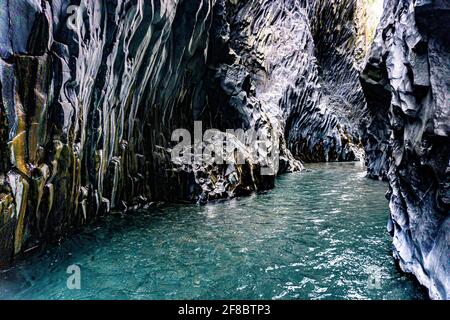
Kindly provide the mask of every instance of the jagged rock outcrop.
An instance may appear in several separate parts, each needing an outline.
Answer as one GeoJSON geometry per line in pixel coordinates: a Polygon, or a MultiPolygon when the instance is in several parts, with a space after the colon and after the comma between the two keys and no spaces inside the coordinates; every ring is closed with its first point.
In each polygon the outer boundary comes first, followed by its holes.
{"type": "Polygon", "coordinates": [[[416,1],[408,0],[386,0],[382,19],[362,77],[362,82],[373,121],[370,126],[371,148],[379,154],[374,156],[374,174],[379,175],[377,167],[385,171],[390,185],[389,197],[391,214],[388,227],[393,236],[394,256],[403,270],[414,274],[422,285],[428,288],[430,297],[436,299],[450,299],[450,107],[450,81],[450,37],[447,28],[450,17],[450,5],[449,1],[435,0],[416,1]]]}
{"type": "MultiPolygon", "coordinates": [[[[301,170],[303,165],[295,159],[285,145],[282,119],[274,117],[255,89],[257,84],[252,76],[254,71],[247,67],[240,52],[234,51],[232,47],[233,41],[232,37],[234,26],[230,26],[230,21],[233,14],[231,9],[234,5],[229,1],[217,0],[213,8],[213,21],[210,36],[207,64],[208,69],[205,75],[206,83],[206,101],[205,108],[197,115],[202,122],[221,131],[225,131],[231,128],[244,130],[252,135],[252,131],[264,137],[268,137],[271,142],[271,157],[265,159],[248,153],[261,149],[260,145],[251,141],[243,143],[247,146],[238,148],[242,156],[247,153],[246,158],[251,167],[255,169],[251,174],[252,179],[247,179],[242,174],[242,179],[236,180],[237,185],[230,184],[228,190],[233,190],[238,187],[242,195],[256,189],[267,189],[274,186],[274,176],[278,173],[301,170]],[[268,159],[267,168],[273,174],[267,175],[260,172],[261,168],[253,164],[265,163],[268,159]],[[245,179],[250,183],[242,183],[245,179]],[[252,187],[256,183],[259,187],[252,187]]],[[[217,165],[201,167],[200,171],[193,169],[196,173],[201,173],[201,182],[197,181],[203,190],[201,201],[213,199],[220,195],[224,189],[221,183],[215,177],[229,177],[230,170],[230,166],[217,165]],[[207,176],[213,177],[213,179],[205,178],[207,176]]],[[[235,141],[232,136],[228,136],[232,144],[239,146],[243,141],[235,141]]],[[[245,141],[252,137],[246,137],[245,141]]]]}

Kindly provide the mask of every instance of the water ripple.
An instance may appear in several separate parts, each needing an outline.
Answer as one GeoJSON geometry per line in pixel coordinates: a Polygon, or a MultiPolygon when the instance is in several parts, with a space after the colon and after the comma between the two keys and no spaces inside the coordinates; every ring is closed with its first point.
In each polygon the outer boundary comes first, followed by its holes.
{"type": "Polygon", "coordinates": [[[383,195],[387,187],[384,183],[366,179],[363,168],[359,163],[310,165],[307,172],[279,177],[276,189],[259,195],[206,206],[165,206],[127,216],[110,216],[88,230],[57,247],[38,255],[0,276],[0,299],[240,299],[412,299],[425,297],[412,280],[397,271],[390,255],[390,240],[385,229],[389,209],[383,195]],[[82,272],[82,289],[73,291],[66,288],[66,267],[78,263],[82,272]],[[380,280],[376,288],[369,284],[374,274],[380,280]]]}

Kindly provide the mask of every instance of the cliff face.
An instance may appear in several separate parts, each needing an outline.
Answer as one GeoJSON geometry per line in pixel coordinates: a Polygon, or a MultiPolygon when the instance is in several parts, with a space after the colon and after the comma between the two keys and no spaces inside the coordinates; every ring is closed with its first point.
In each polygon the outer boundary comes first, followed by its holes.
{"type": "Polygon", "coordinates": [[[293,0],[271,1],[252,0],[238,2],[230,7],[231,43],[232,49],[242,57],[242,62],[250,72],[255,83],[256,96],[261,100],[266,112],[274,118],[280,119],[285,133],[286,146],[296,158],[309,162],[326,161],[344,161],[361,159],[363,155],[361,128],[365,127],[365,101],[358,78],[358,72],[370,40],[368,27],[370,24],[367,17],[369,6],[367,2],[362,0],[318,1],[293,0]]]}
{"type": "Polygon", "coordinates": [[[414,274],[423,285],[428,288],[431,297],[437,299],[450,299],[449,267],[450,247],[450,137],[449,71],[450,65],[450,37],[446,26],[450,20],[450,5],[448,1],[437,1],[387,0],[385,4],[384,13],[362,77],[362,81],[373,121],[369,128],[373,149],[387,158],[387,164],[383,166],[382,159],[377,160],[374,167],[386,168],[390,186],[389,196],[391,215],[388,227],[393,236],[394,255],[403,270],[414,274]]]}
{"type": "Polygon", "coordinates": [[[96,1],[69,1],[11,0],[0,4],[0,132],[2,136],[0,147],[0,264],[5,264],[14,256],[43,242],[56,240],[80,226],[111,210],[124,210],[144,205],[150,201],[205,201],[274,187],[275,173],[302,168],[284,147],[281,152],[282,168],[274,162],[266,164],[273,171],[272,175],[261,175],[261,165],[254,151],[259,146],[243,144],[233,136],[227,136],[244,159],[243,164],[231,156],[230,164],[216,165],[202,164],[185,167],[183,163],[176,165],[172,162],[170,150],[174,145],[170,138],[175,129],[182,128],[194,133],[194,120],[203,120],[202,132],[209,128],[226,129],[259,129],[278,142],[280,125],[266,113],[254,93],[248,71],[239,63],[227,43],[228,26],[224,14],[225,2],[208,0],[96,1]]]}
{"type": "MultiPolygon", "coordinates": [[[[1,121],[0,170],[0,258],[2,262],[42,242],[53,241],[106,212],[137,207],[156,200],[204,202],[274,187],[275,173],[302,169],[288,148],[309,137],[294,134],[286,141],[284,132],[292,132],[288,124],[296,119],[290,108],[300,108],[297,101],[284,108],[283,98],[292,86],[293,90],[301,90],[301,75],[316,67],[309,24],[309,3],[297,1],[255,1],[243,2],[218,0],[150,1],[66,1],[12,0],[0,5],[0,115],[1,121]],[[210,128],[258,130],[270,137],[279,153],[279,158],[267,164],[274,174],[262,175],[260,161],[254,151],[259,149],[259,145],[245,145],[231,136],[219,133],[215,135],[231,140],[244,159],[243,165],[229,158],[229,164],[173,164],[170,153],[172,132],[180,127],[195,132],[195,120],[202,121],[204,131],[210,128]],[[308,66],[296,73],[296,65],[301,61],[308,66]],[[279,29],[278,36],[270,36],[279,29]]],[[[339,121],[315,116],[312,108],[302,132],[326,126],[341,140],[339,121]]],[[[312,144],[304,141],[314,160],[326,158],[320,149],[315,157],[315,145],[328,133],[322,130],[312,144]]],[[[343,154],[339,146],[335,153],[343,154]]],[[[200,148],[208,147],[199,141],[200,148]]]]}
{"type": "MultiPolygon", "coordinates": [[[[404,271],[414,273],[433,298],[448,298],[450,178],[449,159],[449,36],[442,27],[450,18],[448,0],[386,0],[384,13],[360,81],[358,77],[377,22],[373,0],[215,0],[83,1],[9,0],[0,5],[0,266],[9,262],[11,258],[43,242],[54,241],[104,213],[142,206],[152,201],[206,201],[248,193],[273,187],[276,173],[303,169],[300,161],[349,161],[365,156],[369,177],[389,179],[391,216],[389,228],[394,236],[394,253],[404,271]],[[273,174],[263,174],[257,143],[246,144],[235,136],[215,130],[212,137],[230,140],[237,151],[223,164],[174,162],[170,154],[176,144],[170,140],[175,129],[183,128],[195,133],[194,121],[202,121],[200,132],[213,128],[223,131],[227,129],[257,130],[272,139],[272,151],[279,149],[278,157],[265,164],[273,174]],[[245,160],[239,163],[237,153],[245,160]]],[[[203,141],[193,141],[202,150],[210,147],[203,141]]]]}
{"type": "Polygon", "coordinates": [[[361,88],[357,80],[359,65],[358,57],[364,50],[359,43],[356,6],[356,1],[348,1],[344,0],[335,2],[329,1],[308,1],[305,14],[308,20],[308,28],[311,33],[300,42],[303,48],[296,78],[295,85],[291,85],[284,95],[283,102],[287,116],[287,137],[289,145],[295,155],[307,161],[350,161],[362,158],[363,154],[361,141],[360,128],[364,119],[365,103],[361,88]]]}

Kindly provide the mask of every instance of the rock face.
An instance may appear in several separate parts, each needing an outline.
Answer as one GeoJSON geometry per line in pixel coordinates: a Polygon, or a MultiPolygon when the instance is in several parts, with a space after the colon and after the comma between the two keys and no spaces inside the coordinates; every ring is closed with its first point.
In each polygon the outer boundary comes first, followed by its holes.
{"type": "MultiPolygon", "coordinates": [[[[152,201],[207,201],[274,187],[275,173],[302,169],[289,150],[301,140],[313,160],[329,159],[323,150],[314,151],[326,135],[330,135],[334,154],[330,159],[354,159],[349,144],[340,142],[346,130],[334,116],[314,116],[316,104],[307,110],[307,124],[291,125],[300,109],[299,101],[283,103],[290,90],[302,90],[301,76],[316,68],[310,29],[309,3],[297,1],[251,1],[244,3],[220,0],[146,1],[66,1],[12,0],[0,5],[0,112],[2,141],[0,147],[1,166],[0,181],[0,259],[3,263],[18,254],[43,242],[53,241],[106,212],[138,207],[152,201]],[[243,144],[228,136],[245,162],[239,163],[232,157],[227,164],[173,165],[170,152],[172,131],[181,127],[195,132],[193,125],[196,120],[203,121],[203,128],[256,130],[270,137],[279,153],[279,160],[267,164],[273,171],[273,175],[263,175],[258,156],[253,155],[260,146],[243,144]],[[312,140],[297,132],[325,128],[312,140]],[[301,62],[307,65],[297,74],[295,65],[301,62]],[[278,36],[266,38],[279,29],[278,36]]],[[[295,148],[297,156],[306,160],[299,148],[295,148]]]]}
{"type": "Polygon", "coordinates": [[[430,297],[436,299],[450,299],[450,162],[450,81],[450,37],[447,26],[450,19],[450,2],[438,0],[414,1],[410,0],[386,0],[382,19],[362,77],[362,82],[367,99],[372,121],[368,131],[371,136],[369,156],[373,159],[370,169],[374,176],[386,174],[390,185],[388,196],[390,203],[391,217],[388,227],[393,236],[394,256],[403,270],[414,274],[429,291],[430,297]]]}
{"type": "Polygon", "coordinates": [[[227,23],[222,11],[226,2],[209,0],[93,1],[73,1],[10,0],[0,4],[0,177],[0,264],[7,264],[12,257],[43,242],[54,241],[103,213],[144,205],[150,201],[204,201],[273,187],[276,171],[299,170],[301,166],[284,147],[280,155],[284,165],[281,169],[271,163],[274,175],[261,175],[261,167],[253,153],[255,146],[235,142],[236,148],[244,158],[244,163],[212,166],[201,165],[182,170],[171,162],[172,131],[184,127],[192,132],[195,120],[202,120],[206,128],[260,129],[277,141],[280,125],[266,114],[254,94],[248,71],[238,63],[227,45],[227,23]]]}
{"type": "Polygon", "coordinates": [[[370,177],[389,179],[391,216],[389,228],[394,237],[394,254],[403,270],[414,273],[433,298],[449,298],[449,210],[450,206],[449,131],[449,34],[442,26],[448,24],[450,8],[446,0],[386,0],[383,16],[360,81],[358,77],[375,31],[377,0],[130,0],[88,1],[8,0],[0,4],[0,264],[5,266],[14,257],[42,243],[56,240],[107,212],[143,206],[152,201],[206,201],[245,194],[274,187],[276,173],[303,169],[300,161],[350,161],[365,157],[370,177]],[[233,145],[233,153],[223,156],[206,141],[194,139],[190,159],[196,159],[196,150],[208,150],[214,162],[186,163],[173,156],[177,147],[172,135],[174,130],[183,128],[189,132],[210,133],[209,141],[225,140],[233,145]],[[224,132],[228,129],[261,133],[270,138],[270,159],[261,159],[261,145],[224,132]]]}
{"type": "MultiPolygon", "coordinates": [[[[14,256],[43,242],[54,241],[82,225],[111,210],[124,210],[144,205],[151,201],[193,201],[204,202],[274,187],[275,174],[303,169],[299,161],[355,160],[361,151],[359,127],[364,111],[361,90],[357,81],[358,57],[367,45],[364,14],[357,10],[367,0],[313,1],[286,0],[282,1],[258,0],[244,2],[219,0],[85,1],[74,3],[70,1],[11,0],[0,5],[0,204],[0,263],[6,263],[14,256]],[[182,127],[195,133],[194,121],[202,121],[201,132],[213,128],[223,131],[228,129],[257,130],[272,139],[272,153],[279,149],[277,157],[265,164],[273,173],[265,176],[258,153],[260,145],[243,143],[236,137],[216,132],[213,137],[229,139],[238,151],[225,164],[209,163],[191,164],[173,163],[170,150],[176,144],[170,139],[174,130],[182,127]],[[347,83],[340,90],[330,90],[337,83],[347,83]],[[355,43],[358,49],[347,52],[355,43]],[[350,103],[358,106],[349,112],[350,103]]],[[[201,150],[209,147],[203,142],[193,141],[201,150]]]]}
{"type": "Polygon", "coordinates": [[[179,198],[188,193],[188,183],[180,175],[168,174],[163,164],[168,164],[167,155],[158,151],[156,145],[164,145],[171,129],[191,121],[193,112],[188,103],[197,93],[201,77],[187,76],[190,69],[204,65],[211,15],[212,1],[186,1],[182,2],[162,1],[82,1],[76,7],[67,1],[12,1],[0,4],[1,58],[0,63],[2,138],[1,154],[2,160],[0,209],[0,260],[4,261],[42,240],[53,240],[74,228],[93,219],[100,214],[115,208],[124,209],[152,198],[179,198]]]}
{"type": "Polygon", "coordinates": [[[1,133],[3,138],[1,147],[0,204],[0,261],[4,261],[41,241],[54,240],[75,228],[94,219],[100,214],[115,209],[121,210],[153,200],[173,200],[188,199],[198,193],[191,174],[172,171],[170,157],[163,147],[170,147],[171,132],[176,128],[192,126],[196,112],[204,108],[205,95],[203,86],[206,55],[212,18],[212,0],[178,1],[82,1],[75,7],[67,1],[12,1],[0,4],[0,33],[1,133]]]}
{"type": "Polygon", "coordinates": [[[233,50],[242,57],[243,63],[249,71],[255,83],[256,96],[260,99],[265,110],[271,117],[280,119],[286,138],[286,146],[296,158],[309,162],[326,161],[342,161],[355,160],[363,156],[361,128],[365,127],[365,101],[358,78],[358,71],[369,43],[367,13],[369,7],[365,1],[346,0],[334,1],[296,1],[292,0],[270,1],[251,0],[238,2],[235,6],[230,6],[231,45],[233,50]]]}

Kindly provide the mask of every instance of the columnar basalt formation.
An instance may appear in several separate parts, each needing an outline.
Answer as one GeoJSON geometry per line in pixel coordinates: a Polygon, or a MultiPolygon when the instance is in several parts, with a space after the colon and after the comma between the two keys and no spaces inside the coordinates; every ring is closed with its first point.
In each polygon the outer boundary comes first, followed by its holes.
{"type": "MultiPolygon", "coordinates": [[[[191,128],[200,110],[204,110],[206,97],[204,82],[213,4],[212,0],[166,1],[59,1],[55,2],[31,0],[13,1],[0,4],[0,35],[1,132],[0,261],[4,264],[13,256],[43,241],[53,241],[73,229],[110,210],[122,210],[144,204],[151,200],[169,200],[174,201],[194,199],[201,193],[200,180],[189,173],[173,170],[169,152],[171,133],[176,128],[191,128]]],[[[251,190],[259,189],[258,181],[253,181],[253,170],[258,169],[252,164],[247,164],[228,173],[251,190]]]]}
{"type": "Polygon", "coordinates": [[[166,145],[172,129],[193,122],[193,107],[190,102],[201,87],[201,74],[204,64],[211,18],[212,1],[79,1],[75,3],[64,1],[11,0],[0,4],[0,35],[1,130],[3,138],[1,148],[2,163],[0,213],[0,258],[2,262],[45,239],[56,239],[73,228],[92,220],[99,214],[115,209],[122,209],[155,199],[184,199],[189,192],[189,181],[181,175],[167,170],[170,162],[166,153],[156,147],[166,145]]]}
{"type": "Polygon", "coordinates": [[[374,168],[384,168],[389,179],[390,189],[388,196],[390,203],[391,217],[388,227],[393,236],[394,255],[403,270],[414,274],[423,286],[428,288],[430,296],[435,299],[450,299],[450,162],[450,81],[450,37],[447,24],[450,20],[450,2],[438,0],[417,1],[407,0],[386,0],[382,19],[362,77],[362,81],[373,121],[370,126],[371,148],[388,160],[385,166],[381,157],[374,156],[374,168]]]}
{"type": "MultiPolygon", "coordinates": [[[[127,210],[157,200],[180,201],[204,201],[274,187],[274,176],[262,176],[249,147],[236,143],[236,147],[244,155],[245,164],[198,167],[186,172],[173,165],[170,157],[171,135],[175,129],[185,128],[193,132],[194,120],[204,120],[205,128],[258,128],[275,135],[276,124],[269,119],[252,93],[245,68],[230,60],[227,53],[213,59],[221,49],[213,46],[220,43],[220,1],[207,0],[153,1],[70,1],[10,0],[0,5],[0,163],[0,263],[5,264],[14,256],[43,242],[56,240],[80,226],[111,210],[127,210]],[[225,103],[214,95],[218,91],[222,92],[225,103]],[[219,118],[219,114],[228,116],[232,121],[219,118]],[[221,103],[227,110],[219,110],[221,103]],[[216,13],[213,31],[212,25],[216,13]]],[[[286,165],[280,171],[302,169],[292,157],[287,158],[281,153],[286,165]]]]}
{"type": "MultiPolygon", "coordinates": [[[[0,262],[9,261],[11,257],[46,241],[53,241],[102,214],[114,210],[125,210],[159,200],[201,202],[274,187],[274,176],[261,175],[261,168],[251,151],[258,146],[246,146],[235,141],[236,147],[245,158],[245,164],[193,166],[187,170],[173,165],[170,157],[171,135],[174,129],[185,128],[193,132],[194,120],[203,120],[204,128],[258,130],[273,138],[280,150],[280,163],[269,163],[275,173],[302,169],[301,165],[293,156],[306,160],[351,160],[355,158],[356,126],[347,116],[337,117],[339,108],[331,107],[321,88],[320,61],[327,61],[315,45],[330,29],[320,23],[322,18],[331,19],[331,26],[338,29],[332,12],[345,12],[340,18],[353,26],[354,1],[342,1],[327,5],[323,11],[312,3],[293,0],[244,2],[219,0],[147,1],[66,1],[12,0],[0,5],[0,131],[3,138],[0,145],[1,168],[0,179],[0,262]],[[292,99],[294,94],[305,99],[292,99]]],[[[347,77],[354,76],[355,68],[346,66],[347,77]]],[[[355,38],[353,29],[345,33],[344,38],[355,38]]],[[[352,93],[359,102],[360,93],[357,87],[352,93]]],[[[318,47],[331,49],[336,41],[318,47]]],[[[333,60],[327,66],[340,65],[333,60]]]]}
{"type": "Polygon", "coordinates": [[[336,1],[302,1],[298,0],[268,1],[253,0],[242,2],[236,1],[234,5],[229,5],[231,33],[231,47],[239,56],[254,80],[256,97],[261,100],[264,110],[274,118],[278,118],[286,137],[282,143],[297,158],[307,162],[326,161],[344,161],[362,159],[363,151],[361,128],[365,128],[366,116],[365,101],[358,78],[358,72],[371,39],[367,15],[369,6],[367,1],[344,0],[336,1]]]}

